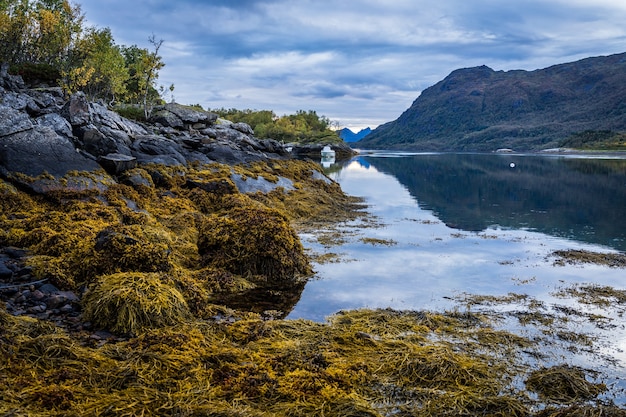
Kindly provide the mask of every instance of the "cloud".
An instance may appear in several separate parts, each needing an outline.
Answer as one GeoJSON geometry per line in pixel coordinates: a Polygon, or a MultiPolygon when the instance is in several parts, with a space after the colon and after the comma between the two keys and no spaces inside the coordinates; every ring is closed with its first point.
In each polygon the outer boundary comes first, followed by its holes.
{"type": "Polygon", "coordinates": [[[356,130],[369,124],[373,127],[398,117],[424,89],[440,80],[457,68],[486,65],[498,70],[521,69],[531,70],[587,57],[624,52],[626,42],[626,3],[615,0],[522,0],[516,3],[493,0],[442,0],[435,2],[420,0],[396,0],[388,2],[361,0],[342,2],[327,0],[213,0],[209,2],[156,0],[109,1],[84,0],[81,4],[89,22],[100,27],[110,27],[117,43],[149,47],[148,38],[152,33],[164,41],[161,52],[166,65],[159,80],[165,85],[176,84],[175,97],[180,102],[197,103],[210,107],[230,107],[274,110],[279,114],[311,109],[356,130]]]}

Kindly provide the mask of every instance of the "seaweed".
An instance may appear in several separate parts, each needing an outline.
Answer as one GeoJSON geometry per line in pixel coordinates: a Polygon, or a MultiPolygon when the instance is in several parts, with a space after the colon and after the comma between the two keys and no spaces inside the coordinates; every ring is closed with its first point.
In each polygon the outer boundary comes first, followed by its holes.
{"type": "Polygon", "coordinates": [[[602,383],[594,383],[587,380],[587,373],[594,373],[581,368],[564,365],[558,365],[548,368],[542,368],[531,372],[526,382],[528,389],[537,393],[543,398],[552,402],[567,404],[577,401],[582,402],[594,399],[600,394],[606,391],[607,387],[602,383]]]}
{"type": "MultiPolygon", "coordinates": [[[[0,302],[0,415],[31,416],[153,415],[172,416],[407,416],[474,415],[497,416],[564,415],[624,415],[621,408],[601,403],[598,397],[605,393],[604,383],[586,381],[591,372],[567,366],[536,369],[537,341],[500,329],[495,325],[500,316],[468,311],[471,305],[532,304],[520,293],[501,297],[465,297],[466,311],[428,311],[362,310],[338,312],[325,323],[281,319],[296,299],[312,269],[296,231],[321,231],[337,238],[329,222],[345,222],[364,217],[362,202],[344,195],[338,185],[324,177],[314,163],[299,161],[276,161],[234,167],[216,164],[181,167],[145,166],[123,177],[124,185],[108,184],[98,193],[69,193],[48,199],[28,193],[0,180],[0,241],[28,250],[27,264],[37,277],[82,295],[83,320],[91,320],[92,328],[69,329],[34,317],[10,315],[0,302]],[[231,182],[232,173],[252,179],[261,176],[271,182],[281,177],[292,179],[295,189],[242,195],[231,182]],[[261,309],[256,314],[250,297],[261,309]],[[102,329],[115,333],[93,332],[102,329]]],[[[602,288],[579,290],[615,302],[621,295],[602,288]]],[[[593,343],[569,332],[556,335],[574,343],[593,343]]],[[[551,321],[532,316],[527,321],[550,325],[551,321]]]]}
{"type": "Polygon", "coordinates": [[[189,310],[182,294],[174,287],[164,283],[160,274],[154,273],[136,273],[119,273],[111,275],[103,275],[91,286],[83,299],[84,318],[100,327],[114,332],[136,334],[148,328],[156,328],[183,323],[189,316],[189,310]]]}

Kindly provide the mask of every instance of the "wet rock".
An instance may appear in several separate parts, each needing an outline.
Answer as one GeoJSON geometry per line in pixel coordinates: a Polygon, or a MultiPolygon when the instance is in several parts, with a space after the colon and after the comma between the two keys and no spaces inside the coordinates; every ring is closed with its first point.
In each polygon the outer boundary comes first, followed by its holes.
{"type": "Polygon", "coordinates": [[[27,255],[27,251],[23,249],[19,248],[11,247],[4,247],[2,251],[5,254],[10,257],[14,259],[19,259],[24,257],[27,255]]]}
{"type": "MultiPolygon", "coordinates": [[[[2,138],[3,145],[0,149],[0,165],[8,174],[17,173],[33,177],[38,177],[45,173],[49,174],[55,177],[62,177],[70,171],[93,171],[98,169],[99,165],[76,151],[74,144],[66,137],[60,136],[51,128],[44,125],[26,132],[16,133],[2,138]]],[[[28,188],[37,188],[33,186],[28,188]]]]}
{"type": "Polygon", "coordinates": [[[60,291],[50,295],[46,300],[46,304],[49,309],[57,309],[71,302],[78,302],[79,300],[77,296],[73,292],[65,291],[60,291]]]}
{"type": "Polygon", "coordinates": [[[66,314],[70,313],[74,311],[74,308],[69,304],[65,304],[59,309],[60,313],[66,314]]]}
{"type": "Polygon", "coordinates": [[[121,178],[121,182],[127,185],[130,185],[136,188],[143,187],[150,188],[154,188],[154,183],[150,174],[146,171],[137,167],[136,169],[133,169],[125,171],[124,172],[121,178]]]}
{"type": "Polygon", "coordinates": [[[154,135],[138,136],[131,147],[133,154],[139,163],[153,163],[166,165],[170,166],[175,165],[186,165],[186,160],[183,155],[184,151],[181,144],[173,140],[154,135]]]}
{"type": "Polygon", "coordinates": [[[61,291],[55,286],[51,284],[47,283],[39,287],[39,292],[40,291],[45,294],[59,293],[57,292],[61,291]]]}

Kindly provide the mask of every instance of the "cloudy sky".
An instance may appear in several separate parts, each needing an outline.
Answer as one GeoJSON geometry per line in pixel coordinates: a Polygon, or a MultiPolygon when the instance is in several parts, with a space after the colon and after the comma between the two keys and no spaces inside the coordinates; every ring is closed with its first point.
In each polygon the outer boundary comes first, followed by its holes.
{"type": "Polygon", "coordinates": [[[149,47],[148,38],[153,34],[164,41],[160,54],[166,64],[160,74],[159,83],[167,87],[174,83],[174,99],[181,104],[200,104],[205,108],[227,108],[272,110],[279,116],[302,110],[314,110],[339,125],[356,130],[368,126],[372,127],[396,119],[424,89],[439,81],[458,68],[487,65],[495,70],[532,70],[587,57],[626,52],[626,1],[618,0],[306,0],[75,0],[81,6],[89,25],[110,28],[117,44],[149,47]]]}

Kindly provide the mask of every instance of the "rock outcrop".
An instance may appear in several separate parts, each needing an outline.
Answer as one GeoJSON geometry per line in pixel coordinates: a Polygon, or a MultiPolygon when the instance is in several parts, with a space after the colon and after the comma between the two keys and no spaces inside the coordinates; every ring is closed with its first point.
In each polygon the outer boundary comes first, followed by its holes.
{"type": "MultiPolygon", "coordinates": [[[[0,175],[25,188],[37,192],[47,192],[67,188],[68,174],[101,171],[98,175],[101,183],[105,183],[135,167],[151,163],[166,165],[185,165],[196,162],[205,163],[218,162],[232,164],[283,158],[288,154],[278,142],[270,139],[258,141],[249,125],[242,123],[232,123],[219,119],[216,114],[172,103],[155,108],[149,124],[140,124],[124,118],[99,103],[89,102],[83,93],[76,93],[66,101],[60,88],[25,89],[21,78],[4,73],[0,78],[0,175]]],[[[78,191],[83,192],[97,186],[95,182],[81,174],[77,174],[79,178],[74,180],[78,191]]]]}
{"type": "Polygon", "coordinates": [[[275,140],[258,140],[248,124],[227,122],[212,113],[172,103],[157,108],[148,123],[133,122],[77,93],[66,99],[59,88],[26,89],[20,78],[3,73],[0,77],[0,311],[49,321],[73,331],[109,330],[134,333],[163,324],[186,320],[189,315],[213,318],[215,305],[237,304],[240,295],[250,305],[247,295],[250,290],[264,298],[269,292],[285,314],[293,306],[312,271],[300,240],[290,222],[315,210],[304,202],[314,194],[316,202],[327,201],[330,212],[351,211],[351,202],[314,162],[296,160],[275,140]],[[154,315],[157,310],[163,313],[162,322],[154,315]],[[171,310],[178,299],[180,308],[171,310]]]}

